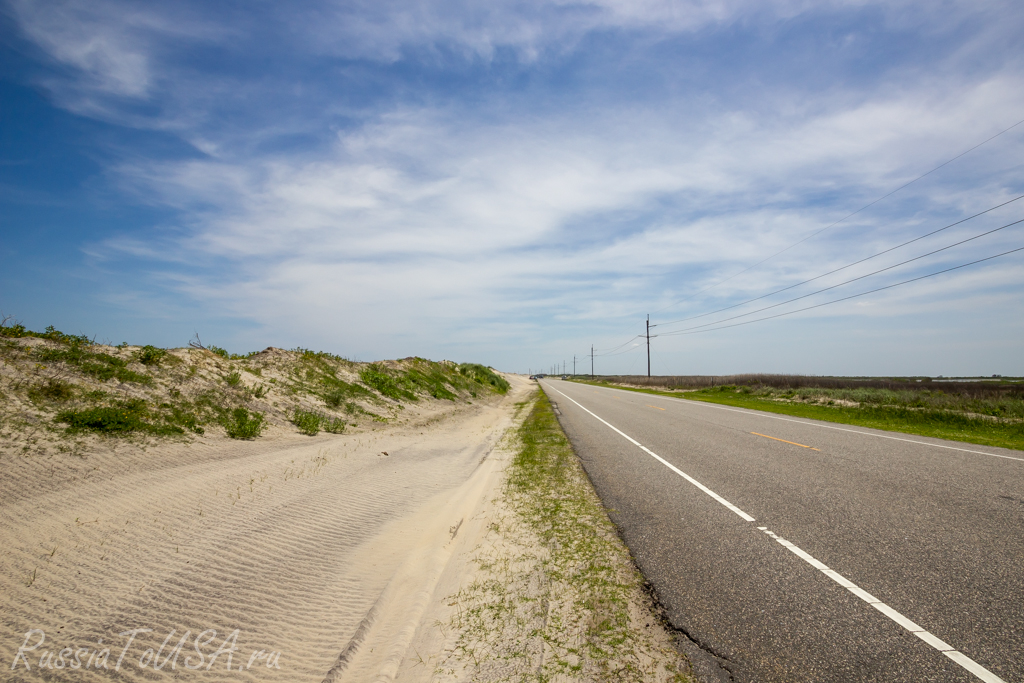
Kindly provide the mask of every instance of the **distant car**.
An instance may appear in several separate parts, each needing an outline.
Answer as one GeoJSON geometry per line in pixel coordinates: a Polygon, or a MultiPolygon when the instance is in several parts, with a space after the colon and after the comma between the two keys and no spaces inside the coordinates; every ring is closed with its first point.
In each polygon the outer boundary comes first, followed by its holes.
{"type": "Polygon", "coordinates": [[[528,378],[531,380],[536,380],[538,379],[537,375],[532,375],[528,378]]]}
{"type": "Polygon", "coordinates": [[[566,380],[568,379],[568,375],[562,375],[561,378],[562,380],[566,380]]]}

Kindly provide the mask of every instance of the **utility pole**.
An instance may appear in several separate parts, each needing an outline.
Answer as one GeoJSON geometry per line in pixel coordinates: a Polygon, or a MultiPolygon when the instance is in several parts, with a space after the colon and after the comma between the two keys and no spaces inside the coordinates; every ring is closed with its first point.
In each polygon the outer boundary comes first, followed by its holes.
{"type": "Polygon", "coordinates": [[[650,329],[649,314],[648,314],[646,323],[647,327],[646,335],[647,341],[647,376],[650,377],[650,336],[649,331],[650,329]]]}
{"type": "Polygon", "coordinates": [[[573,377],[577,376],[576,375],[576,356],[574,355],[573,367],[574,369],[573,373],[573,377]]]}
{"type": "Polygon", "coordinates": [[[592,344],[591,355],[592,366],[591,371],[591,377],[593,380],[594,376],[594,348],[592,344]]]}

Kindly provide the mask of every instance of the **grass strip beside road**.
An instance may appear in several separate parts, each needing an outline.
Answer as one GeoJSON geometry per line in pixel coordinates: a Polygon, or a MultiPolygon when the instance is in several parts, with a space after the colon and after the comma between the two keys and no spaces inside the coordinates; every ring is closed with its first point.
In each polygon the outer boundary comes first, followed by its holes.
{"type": "Polygon", "coordinates": [[[864,405],[859,406],[825,405],[775,400],[746,393],[740,388],[728,386],[692,391],[669,391],[623,386],[609,383],[574,380],[581,383],[694,401],[699,401],[817,420],[988,446],[1019,450],[1024,450],[1024,422],[1001,421],[947,410],[923,409],[894,406],[864,405]]]}
{"type": "Polygon", "coordinates": [[[453,596],[457,610],[450,626],[460,634],[450,658],[438,670],[465,681],[612,681],[689,682],[687,660],[675,647],[646,591],[643,577],[637,570],[559,424],[548,398],[540,391],[515,435],[514,454],[500,500],[501,513],[490,525],[487,539],[474,559],[480,569],[472,583],[453,596]]]}

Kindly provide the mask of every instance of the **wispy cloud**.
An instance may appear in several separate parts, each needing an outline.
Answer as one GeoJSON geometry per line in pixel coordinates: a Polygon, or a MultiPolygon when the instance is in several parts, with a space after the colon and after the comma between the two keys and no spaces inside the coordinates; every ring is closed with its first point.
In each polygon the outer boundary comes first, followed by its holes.
{"type": "MultiPolygon", "coordinates": [[[[861,207],[1024,116],[1020,53],[1010,49],[1015,22],[991,23],[1008,5],[923,4],[698,2],[316,3],[297,9],[265,8],[243,18],[194,7],[135,9],[109,2],[65,3],[46,12],[30,2],[11,5],[25,36],[66,69],[44,77],[61,106],[128,127],[169,132],[192,145],[191,155],[132,151],[105,168],[106,180],[133,203],[171,211],[174,217],[146,230],[113,228],[87,251],[106,270],[132,269],[154,299],[177,297],[256,327],[239,333],[241,342],[287,327],[295,342],[383,355],[481,353],[517,368],[535,353],[623,343],[642,314],[657,311],[665,320],[729,304],[814,275],[1024,191],[1019,163],[1024,131],[1017,131],[818,237],[697,297],[693,295],[861,207]],[[915,49],[875,64],[880,35],[903,39],[915,49]],[[268,65],[246,54],[257,41],[266,46],[268,65]],[[789,72],[759,62],[772,49],[789,72]],[[820,66],[803,59],[822,54],[820,66]]],[[[844,307],[845,315],[882,319],[1005,294],[1024,285],[1019,269],[1000,264],[989,279],[971,272],[844,307]]],[[[914,272],[1020,241],[1016,230],[916,266],[914,272]]]]}

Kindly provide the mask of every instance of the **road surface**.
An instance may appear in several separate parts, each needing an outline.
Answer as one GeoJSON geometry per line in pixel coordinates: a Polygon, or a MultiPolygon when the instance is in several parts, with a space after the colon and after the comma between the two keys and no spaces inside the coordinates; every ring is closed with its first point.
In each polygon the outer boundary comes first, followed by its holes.
{"type": "Polygon", "coordinates": [[[718,672],[725,681],[1007,681],[1024,681],[1024,453],[821,422],[545,378],[541,382],[597,490],[672,622],[725,670],[718,672]]]}

